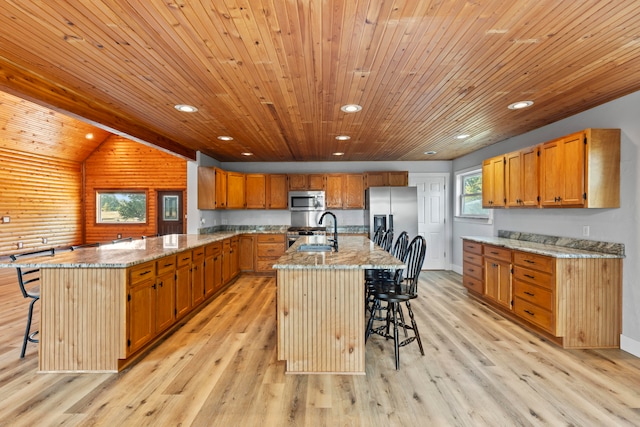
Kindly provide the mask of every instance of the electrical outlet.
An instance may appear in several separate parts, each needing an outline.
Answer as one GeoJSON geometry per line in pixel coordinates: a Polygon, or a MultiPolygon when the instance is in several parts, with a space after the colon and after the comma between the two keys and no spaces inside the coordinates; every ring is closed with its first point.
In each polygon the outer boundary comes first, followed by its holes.
{"type": "Polygon", "coordinates": [[[5,223],[9,223],[10,221],[10,217],[8,216],[3,216],[2,218],[2,222],[5,223]]]}
{"type": "Polygon", "coordinates": [[[49,243],[48,242],[48,239],[44,237],[42,239],[42,243],[45,244],[49,243]]]}
{"type": "Polygon", "coordinates": [[[117,239],[121,239],[122,238],[122,234],[117,234],[117,239]]]}
{"type": "Polygon", "coordinates": [[[23,247],[23,243],[21,242],[17,242],[17,247],[18,249],[22,249],[23,247]]]}
{"type": "Polygon", "coordinates": [[[588,237],[590,234],[590,226],[586,225],[584,225],[582,229],[582,234],[584,237],[588,237]]]}

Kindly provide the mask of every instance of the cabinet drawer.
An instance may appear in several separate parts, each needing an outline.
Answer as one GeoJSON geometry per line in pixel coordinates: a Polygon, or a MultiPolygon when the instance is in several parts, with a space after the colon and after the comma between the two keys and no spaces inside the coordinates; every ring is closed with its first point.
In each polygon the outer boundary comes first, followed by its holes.
{"type": "Polygon", "coordinates": [[[514,305],[513,310],[518,316],[548,331],[553,334],[555,334],[553,327],[553,316],[552,312],[539,307],[520,298],[516,297],[514,300],[514,305]]]}
{"type": "Polygon", "coordinates": [[[205,254],[208,258],[210,256],[214,256],[222,252],[222,242],[215,242],[206,246],[205,250],[205,254]]]}
{"type": "Polygon", "coordinates": [[[257,246],[257,257],[278,257],[284,254],[284,243],[262,243],[257,246]]]}
{"type": "Polygon", "coordinates": [[[549,311],[553,311],[553,292],[548,289],[546,289],[524,282],[518,280],[514,280],[514,296],[536,305],[549,311]]]}
{"type": "Polygon", "coordinates": [[[531,283],[532,284],[543,287],[549,290],[554,290],[553,276],[550,274],[526,268],[516,265],[513,270],[514,271],[513,275],[514,279],[531,283]]]}
{"type": "Polygon", "coordinates": [[[201,262],[204,259],[206,250],[205,247],[200,247],[193,250],[192,261],[195,263],[201,262]]]}
{"type": "Polygon", "coordinates": [[[226,253],[230,251],[231,243],[231,239],[224,239],[222,243],[222,251],[226,253]]]}
{"type": "Polygon", "coordinates": [[[478,254],[482,254],[483,245],[479,243],[471,241],[465,240],[463,242],[463,251],[478,254]]]}
{"type": "Polygon", "coordinates": [[[155,276],[155,263],[152,261],[135,266],[130,268],[129,273],[130,287],[144,280],[155,276]]]}
{"type": "Polygon", "coordinates": [[[169,256],[161,259],[157,261],[157,275],[162,275],[170,272],[175,270],[176,264],[176,256],[169,256]]]}
{"type": "Polygon", "coordinates": [[[490,258],[508,262],[511,263],[511,249],[504,248],[490,245],[484,245],[483,252],[485,257],[490,257],[490,258]]]}
{"type": "Polygon", "coordinates": [[[276,262],[277,258],[265,258],[261,259],[256,260],[256,271],[261,272],[268,272],[273,271],[273,264],[276,262]]]}
{"type": "Polygon", "coordinates": [[[467,261],[468,263],[480,266],[483,264],[482,259],[482,255],[476,254],[474,253],[464,252],[463,256],[463,260],[466,264],[467,261]]]}
{"type": "Polygon", "coordinates": [[[186,251],[177,255],[177,265],[178,267],[190,264],[192,259],[192,252],[190,251],[186,251]]]}
{"type": "Polygon", "coordinates": [[[483,268],[484,267],[471,264],[470,265],[467,261],[463,262],[463,274],[470,277],[474,278],[478,280],[482,280],[483,278],[483,268]]]}
{"type": "Polygon", "coordinates": [[[478,279],[465,274],[464,276],[463,274],[463,283],[465,287],[478,293],[481,294],[484,292],[484,289],[482,281],[478,279]]]}
{"type": "Polygon", "coordinates": [[[257,242],[260,243],[280,243],[284,244],[285,238],[284,234],[258,234],[257,237],[257,242]]]}
{"type": "Polygon", "coordinates": [[[514,251],[514,264],[524,266],[533,269],[553,274],[554,270],[555,263],[555,259],[547,256],[529,253],[518,251],[514,251]]]}

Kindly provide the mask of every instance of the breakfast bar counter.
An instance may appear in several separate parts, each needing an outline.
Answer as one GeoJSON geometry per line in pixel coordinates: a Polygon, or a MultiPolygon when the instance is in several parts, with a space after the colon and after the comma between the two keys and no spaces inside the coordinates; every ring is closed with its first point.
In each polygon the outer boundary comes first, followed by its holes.
{"type": "Polygon", "coordinates": [[[359,236],[340,237],[339,242],[339,251],[317,252],[298,250],[301,246],[320,242],[314,237],[301,237],[273,266],[277,271],[277,290],[278,360],[286,360],[286,372],[302,374],[315,373],[350,374],[365,374],[365,307],[364,270],[369,269],[392,269],[403,268],[404,264],[366,238],[359,236]]]}

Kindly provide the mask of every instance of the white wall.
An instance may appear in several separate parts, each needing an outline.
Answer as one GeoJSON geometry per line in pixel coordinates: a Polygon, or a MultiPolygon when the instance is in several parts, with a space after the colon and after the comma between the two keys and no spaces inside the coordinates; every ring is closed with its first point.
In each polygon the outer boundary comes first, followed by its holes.
{"type": "Polygon", "coordinates": [[[461,237],[467,235],[496,235],[498,230],[511,230],[578,238],[582,238],[582,225],[590,225],[590,239],[625,244],[626,258],[623,263],[623,311],[621,348],[640,357],[640,287],[638,282],[640,254],[639,249],[638,217],[640,210],[640,178],[638,172],[640,161],[640,122],[638,114],[640,107],[640,91],[627,96],[528,133],[491,146],[455,160],[452,169],[457,171],[480,164],[483,159],[549,140],[588,128],[621,128],[621,205],[619,209],[495,209],[493,225],[483,225],[455,222],[453,226],[454,264],[459,272],[462,261],[461,237]]]}

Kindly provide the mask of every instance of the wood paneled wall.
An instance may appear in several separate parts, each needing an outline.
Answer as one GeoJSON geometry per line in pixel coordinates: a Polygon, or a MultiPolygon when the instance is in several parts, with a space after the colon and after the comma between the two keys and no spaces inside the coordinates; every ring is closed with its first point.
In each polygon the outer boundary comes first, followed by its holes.
{"type": "Polygon", "coordinates": [[[82,180],[81,163],[42,156],[35,154],[0,147],[0,255],[22,252],[53,246],[65,246],[81,241],[82,208],[81,201],[81,186],[82,180]],[[10,217],[10,223],[2,223],[1,218],[5,216],[10,217]],[[23,242],[23,249],[18,249],[17,242],[23,242]],[[47,239],[46,245],[42,241],[43,237],[47,239]]]}
{"type": "Polygon", "coordinates": [[[186,160],[166,153],[157,149],[114,135],[108,139],[85,160],[85,224],[86,242],[103,242],[115,239],[119,233],[124,237],[131,236],[135,238],[145,235],[152,235],[156,233],[156,199],[158,190],[181,190],[183,194],[183,215],[186,208],[186,186],[187,179],[186,160]],[[147,190],[147,224],[96,224],[96,190],[147,190]]]}

